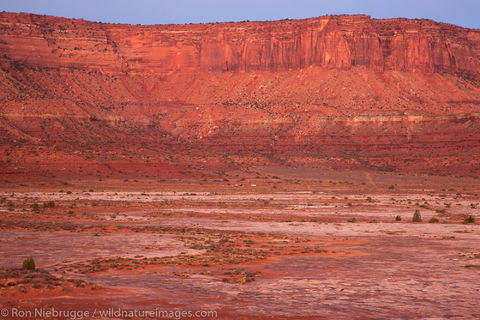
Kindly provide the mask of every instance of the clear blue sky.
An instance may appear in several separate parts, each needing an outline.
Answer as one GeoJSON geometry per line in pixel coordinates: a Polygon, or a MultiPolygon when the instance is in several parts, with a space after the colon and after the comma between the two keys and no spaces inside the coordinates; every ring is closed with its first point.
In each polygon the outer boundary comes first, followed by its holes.
{"type": "Polygon", "coordinates": [[[275,20],[286,18],[294,19],[320,16],[328,14],[368,14],[375,18],[405,17],[412,18],[427,18],[472,28],[480,28],[480,0],[175,0],[174,0],[0,0],[0,11],[19,12],[27,12],[74,18],[82,18],[86,20],[108,22],[136,24],[153,24],[215,22],[250,20],[254,21],[275,20]]]}

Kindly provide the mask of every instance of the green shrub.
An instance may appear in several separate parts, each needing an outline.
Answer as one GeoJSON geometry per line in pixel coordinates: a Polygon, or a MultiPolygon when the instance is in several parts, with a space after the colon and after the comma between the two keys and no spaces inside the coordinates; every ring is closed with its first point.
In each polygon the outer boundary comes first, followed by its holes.
{"type": "Polygon", "coordinates": [[[417,210],[419,209],[415,210],[412,220],[412,222],[422,222],[422,220],[421,215],[419,210],[417,210]]]}
{"type": "Polygon", "coordinates": [[[395,221],[401,221],[402,220],[401,216],[397,215],[395,218],[395,221]]]}
{"type": "Polygon", "coordinates": [[[23,261],[22,269],[25,270],[35,270],[36,268],[34,260],[32,257],[30,257],[23,261]]]}
{"type": "Polygon", "coordinates": [[[429,223],[438,223],[439,221],[440,220],[434,217],[432,217],[429,221],[429,223]]]}
{"type": "Polygon", "coordinates": [[[469,218],[464,219],[463,223],[465,224],[474,223],[475,221],[475,219],[471,216],[467,217],[469,218]]]}

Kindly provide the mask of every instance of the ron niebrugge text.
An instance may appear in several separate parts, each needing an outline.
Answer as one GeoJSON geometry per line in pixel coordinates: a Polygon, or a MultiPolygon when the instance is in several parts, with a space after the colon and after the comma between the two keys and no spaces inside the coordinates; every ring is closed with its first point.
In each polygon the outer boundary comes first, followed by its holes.
{"type": "Polygon", "coordinates": [[[1,317],[18,318],[56,318],[63,318],[75,320],[89,319],[97,317],[134,318],[138,317],[141,318],[150,317],[148,318],[172,319],[176,320],[190,318],[217,318],[217,312],[210,310],[195,311],[163,310],[125,310],[118,308],[117,309],[113,308],[100,310],[99,309],[89,310],[61,310],[53,308],[36,308],[31,310],[27,310],[15,308],[3,308],[1,311],[1,317]]]}

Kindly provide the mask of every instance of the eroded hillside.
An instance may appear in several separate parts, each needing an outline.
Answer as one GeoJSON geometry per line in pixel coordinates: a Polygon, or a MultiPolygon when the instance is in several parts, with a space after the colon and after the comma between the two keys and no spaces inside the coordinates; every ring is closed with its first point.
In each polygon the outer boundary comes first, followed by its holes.
{"type": "Polygon", "coordinates": [[[213,172],[269,164],[360,168],[478,176],[480,167],[480,32],[426,20],[376,20],[366,16],[332,16],[301,20],[190,25],[140,26],[106,24],[36,15],[0,13],[0,130],[2,175],[116,175],[141,173],[154,176],[203,175],[213,172]]]}

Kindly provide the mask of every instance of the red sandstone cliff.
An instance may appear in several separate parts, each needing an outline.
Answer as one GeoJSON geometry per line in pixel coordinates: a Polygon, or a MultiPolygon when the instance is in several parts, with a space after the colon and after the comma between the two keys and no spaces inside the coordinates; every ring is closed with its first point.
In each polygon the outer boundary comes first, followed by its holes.
{"type": "Polygon", "coordinates": [[[177,71],[184,72],[195,72],[209,70],[232,71],[249,71],[256,70],[273,71],[299,69],[314,65],[336,68],[348,68],[354,66],[364,66],[377,71],[393,70],[412,72],[448,72],[466,75],[478,79],[480,72],[480,31],[467,29],[426,20],[409,20],[403,19],[375,20],[367,16],[329,16],[302,20],[267,22],[257,22],[186,25],[139,26],[91,23],[83,21],[40,16],[2,13],[0,17],[0,50],[3,54],[3,59],[16,61],[37,67],[64,67],[115,72],[126,72],[164,74],[177,71]]]}
{"type": "MultiPolygon", "coordinates": [[[[5,150],[16,144],[59,146],[73,152],[88,150],[93,143],[98,148],[117,148],[129,144],[146,146],[162,154],[234,155],[240,164],[247,158],[267,156],[286,163],[319,164],[332,162],[390,169],[479,174],[480,165],[480,32],[426,20],[374,20],[367,16],[333,16],[291,21],[231,23],[192,25],[140,26],[105,24],[35,15],[0,13],[0,139],[5,150]]],[[[0,159],[11,173],[21,166],[12,152],[0,159]]]]}

